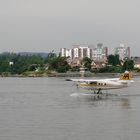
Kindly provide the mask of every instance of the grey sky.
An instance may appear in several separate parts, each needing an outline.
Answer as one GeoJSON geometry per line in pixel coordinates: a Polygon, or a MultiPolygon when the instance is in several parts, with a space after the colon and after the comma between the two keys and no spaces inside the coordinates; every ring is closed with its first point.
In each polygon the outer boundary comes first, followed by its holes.
{"type": "Polygon", "coordinates": [[[7,51],[17,52],[22,51],[32,51],[47,52],[53,50],[58,52],[61,47],[71,48],[72,44],[92,44],[96,45],[98,42],[102,42],[112,50],[113,48],[118,46],[121,43],[126,43],[130,46],[132,51],[132,55],[136,55],[140,56],[139,52],[140,40],[140,15],[139,17],[140,9],[140,0],[0,0],[0,52],[7,51]]]}

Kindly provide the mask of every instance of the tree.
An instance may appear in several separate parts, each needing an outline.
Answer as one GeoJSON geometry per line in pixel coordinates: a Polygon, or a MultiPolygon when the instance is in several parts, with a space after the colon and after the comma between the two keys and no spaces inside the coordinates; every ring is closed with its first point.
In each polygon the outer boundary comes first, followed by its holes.
{"type": "Polygon", "coordinates": [[[122,67],[123,72],[124,71],[126,70],[130,71],[134,69],[134,61],[131,59],[126,59],[122,67]]]}
{"type": "Polygon", "coordinates": [[[85,58],[84,57],[82,61],[86,69],[87,67],[90,71],[91,68],[91,66],[92,60],[90,58],[86,57],[85,58]]]}
{"type": "Polygon", "coordinates": [[[49,68],[50,70],[54,70],[58,72],[66,72],[70,69],[70,65],[68,64],[67,59],[66,57],[55,57],[51,59],[50,59],[48,63],[49,64],[49,68]]]}
{"type": "Polygon", "coordinates": [[[119,55],[109,55],[108,58],[108,64],[114,66],[120,65],[119,55]]]}
{"type": "Polygon", "coordinates": [[[52,53],[51,51],[45,59],[44,58],[44,63],[48,63],[53,59],[57,57],[56,52],[55,54],[52,50],[52,53]]]}
{"type": "Polygon", "coordinates": [[[6,72],[8,72],[14,74],[20,74],[24,72],[30,70],[34,70],[29,68],[31,67],[29,66],[36,65],[40,67],[43,67],[45,58],[41,57],[42,56],[34,55],[28,56],[11,53],[2,53],[4,54],[0,54],[0,71],[1,73],[6,72]],[[10,66],[9,62],[13,62],[12,66],[11,64],[10,66]]]}

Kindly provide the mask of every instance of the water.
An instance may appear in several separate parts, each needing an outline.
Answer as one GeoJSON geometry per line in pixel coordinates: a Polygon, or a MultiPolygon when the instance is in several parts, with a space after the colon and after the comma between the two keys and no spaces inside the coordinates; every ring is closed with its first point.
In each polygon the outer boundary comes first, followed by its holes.
{"type": "Polygon", "coordinates": [[[140,140],[140,95],[139,91],[140,87],[140,78],[134,78],[135,82],[131,86],[127,88],[118,90],[110,91],[108,95],[100,96],[98,97],[87,93],[87,91],[76,89],[72,82],[67,82],[62,78],[0,78],[0,140],[109,140],[140,140]]]}

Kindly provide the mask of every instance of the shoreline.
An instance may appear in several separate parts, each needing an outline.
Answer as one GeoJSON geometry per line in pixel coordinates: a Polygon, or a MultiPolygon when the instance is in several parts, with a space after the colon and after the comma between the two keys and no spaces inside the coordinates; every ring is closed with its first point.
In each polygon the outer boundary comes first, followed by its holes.
{"type": "MultiPolygon", "coordinates": [[[[24,78],[29,77],[119,77],[120,73],[98,73],[84,72],[86,73],[82,76],[80,72],[69,72],[65,73],[48,73],[50,74],[44,73],[30,73],[18,74],[14,74],[6,73],[0,74],[0,77],[26,77],[24,78]]],[[[133,77],[138,76],[140,76],[140,73],[132,73],[132,75],[133,77]]]]}

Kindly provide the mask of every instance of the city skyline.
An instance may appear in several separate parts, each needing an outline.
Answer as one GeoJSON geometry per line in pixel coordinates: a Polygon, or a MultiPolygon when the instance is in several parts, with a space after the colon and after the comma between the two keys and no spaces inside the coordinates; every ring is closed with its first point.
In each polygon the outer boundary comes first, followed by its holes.
{"type": "MultiPolygon", "coordinates": [[[[60,56],[65,57],[67,57],[73,60],[74,59],[81,59],[81,60],[85,57],[87,57],[94,60],[105,61],[106,61],[107,58],[110,54],[108,53],[109,51],[108,47],[106,45],[105,47],[103,43],[98,43],[95,47],[95,45],[84,44],[82,45],[80,44],[74,45],[70,48],[66,49],[68,48],[60,48],[60,56]]],[[[131,51],[130,47],[125,44],[123,44],[121,43],[119,47],[114,48],[114,52],[111,54],[116,55],[116,54],[119,55],[120,60],[124,60],[125,58],[129,58],[133,57],[131,55],[131,51]]]]}
{"type": "Polygon", "coordinates": [[[140,30],[139,22],[140,24],[140,19],[138,15],[139,11],[139,6],[140,2],[136,0],[131,1],[125,0],[108,0],[104,1],[98,0],[80,0],[74,1],[58,0],[60,1],[50,0],[45,1],[43,0],[7,0],[3,1],[0,1],[0,19],[1,23],[0,30],[0,52],[6,52],[4,51],[15,52],[49,52],[54,49],[58,53],[61,48],[70,48],[74,44],[96,44],[101,42],[112,51],[108,53],[112,53],[114,48],[118,47],[120,43],[128,44],[132,48],[131,52],[132,56],[139,56],[139,48],[140,44],[139,40],[140,30]]]}

